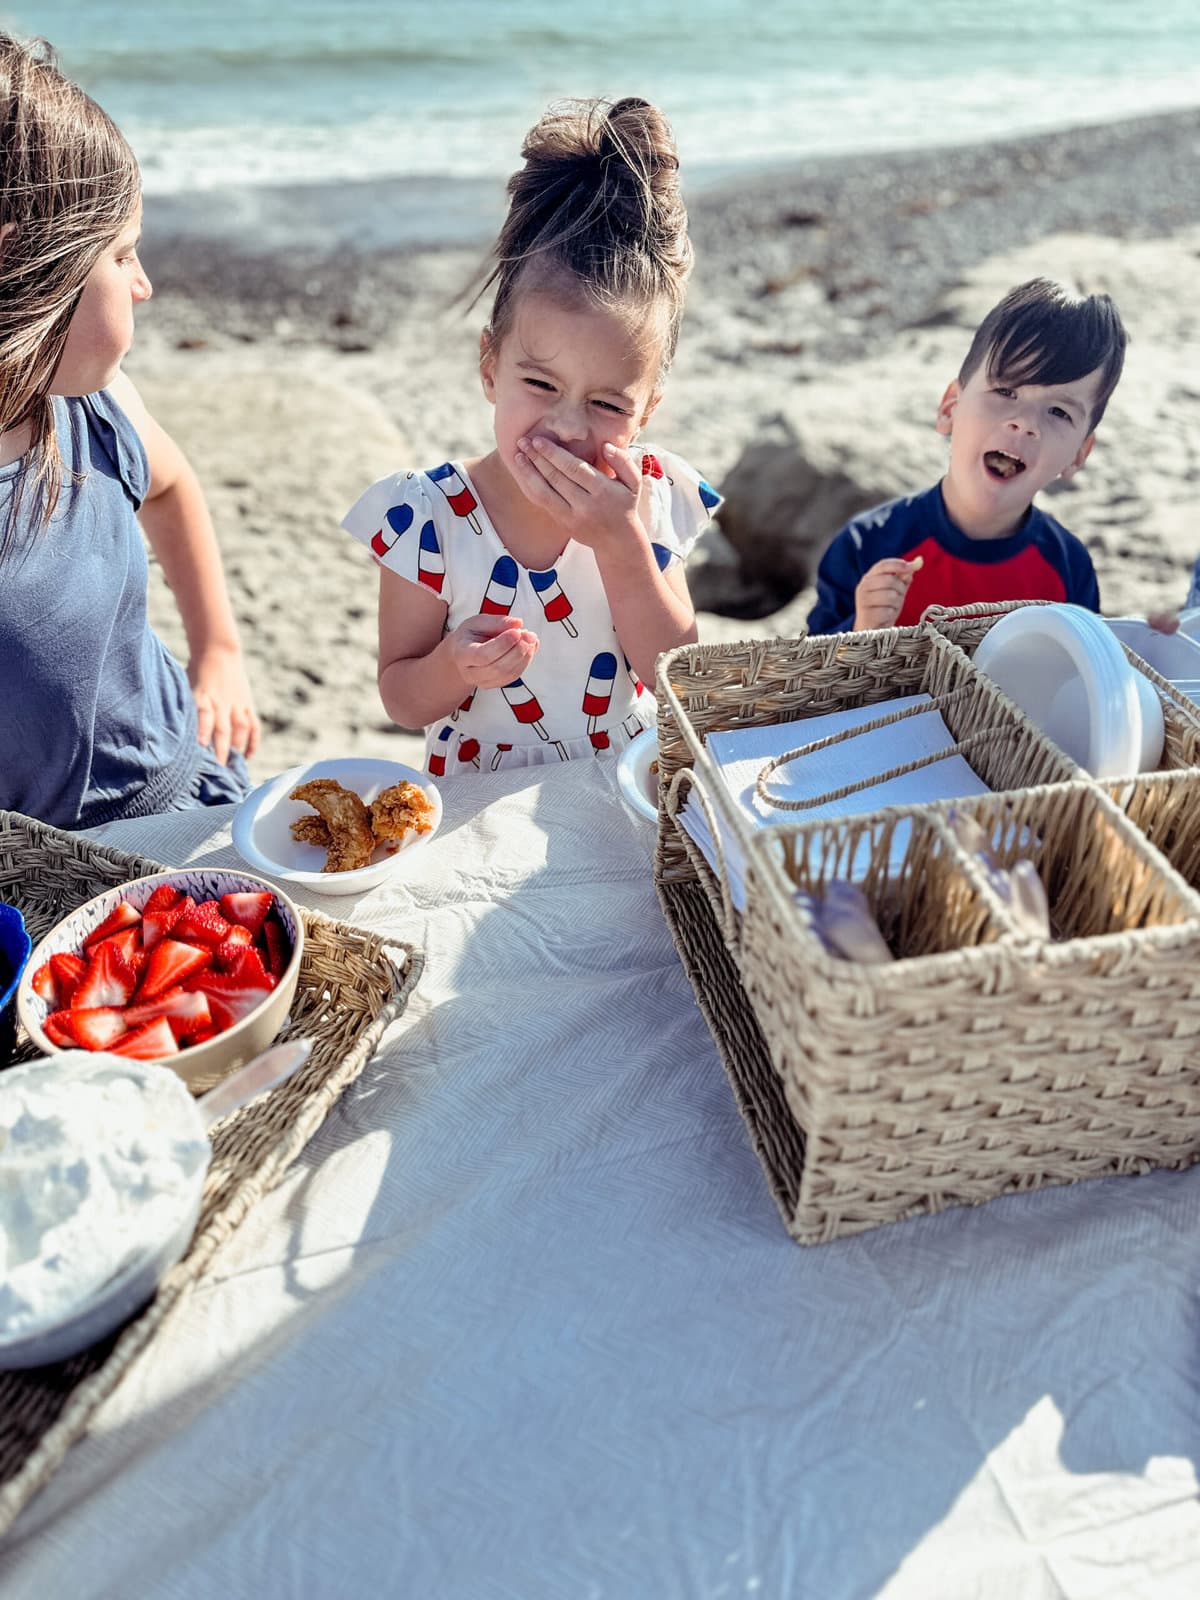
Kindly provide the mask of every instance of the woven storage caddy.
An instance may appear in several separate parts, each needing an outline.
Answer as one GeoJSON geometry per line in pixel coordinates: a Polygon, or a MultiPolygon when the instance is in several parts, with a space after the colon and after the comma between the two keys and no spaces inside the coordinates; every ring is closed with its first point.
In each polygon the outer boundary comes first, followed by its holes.
{"type": "MultiPolygon", "coordinates": [[[[311,1056],[293,1078],[225,1119],[211,1134],[213,1153],[199,1222],[189,1251],[164,1279],[153,1302],[123,1329],[69,1361],[41,1369],[0,1373],[0,1534],[6,1530],[28,1499],[49,1479],[70,1446],[177,1305],[208,1271],[215,1253],[303,1149],[346,1087],[358,1077],[377,1047],[387,1025],[402,1012],[423,965],[423,955],[412,946],[387,940],[305,911],[305,950],[295,1001],[281,1039],[304,1037],[314,1041],[311,1056]]],[[[13,813],[0,811],[0,898],[20,907],[35,943],[66,913],[105,889],[163,868],[162,864],[108,849],[13,813]]],[[[37,1056],[26,1041],[16,1059],[37,1056]]]]}
{"type": "Polygon", "coordinates": [[[1200,891],[1200,769],[1190,768],[1174,771],[1162,771],[1142,775],[1134,779],[1109,781],[1102,786],[1135,825],[1165,856],[1190,886],[1200,891]]]}
{"type": "MultiPolygon", "coordinates": [[[[945,722],[955,738],[976,740],[967,758],[983,780],[998,791],[1073,779],[1078,770],[973,666],[963,652],[930,629],[918,627],[863,634],[685,647],[662,659],[658,678],[660,795],[674,787],[677,805],[689,790],[709,814],[714,835],[717,821],[746,848],[748,829],[712,766],[703,741],[715,730],[791,721],[925,692],[941,703],[945,722]]],[[[667,808],[661,806],[654,872],[658,882],[699,881],[711,898],[726,938],[736,948],[739,924],[722,874],[715,879],[687,834],[675,826],[667,808]]]]}
{"type": "Polygon", "coordinates": [[[655,874],[660,900],[789,1231],[801,1243],[815,1243],[949,1205],[979,1203],[1002,1193],[1107,1174],[1191,1164],[1200,1152],[1200,899],[1104,792],[1070,765],[953,647],[946,658],[925,628],[741,647],[688,647],[659,663],[660,778],[665,782],[655,874]],[[981,684],[968,708],[991,727],[1000,701],[1010,736],[972,748],[971,765],[1000,793],[956,803],[981,823],[998,864],[1031,857],[1048,889],[1055,942],[1025,936],[945,823],[946,805],[817,823],[786,823],[755,833],[737,822],[701,741],[713,728],[809,714],[924,689],[962,688],[965,676],[981,684]],[[828,956],[794,891],[815,891],[869,861],[862,887],[898,960],[890,966],[864,966],[828,956]],[[701,791],[728,827],[741,827],[746,905],[741,917],[671,814],[701,791]]]}

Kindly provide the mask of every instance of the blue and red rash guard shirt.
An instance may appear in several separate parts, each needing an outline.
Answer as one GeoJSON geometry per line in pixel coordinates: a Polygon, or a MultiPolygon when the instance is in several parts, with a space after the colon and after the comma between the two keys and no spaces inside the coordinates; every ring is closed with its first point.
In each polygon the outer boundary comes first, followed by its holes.
{"type": "Polygon", "coordinates": [[[969,539],[948,517],[940,483],[918,495],[902,497],[858,515],[836,535],[819,564],[817,601],[807,619],[810,633],[823,634],[853,629],[856,586],[869,568],[882,559],[923,557],[923,565],[913,576],[897,624],[915,624],[929,605],[956,606],[1024,600],[1066,601],[1099,611],[1099,589],[1091,558],[1080,540],[1042,510],[1032,506],[1018,531],[1000,540],[969,539]]]}

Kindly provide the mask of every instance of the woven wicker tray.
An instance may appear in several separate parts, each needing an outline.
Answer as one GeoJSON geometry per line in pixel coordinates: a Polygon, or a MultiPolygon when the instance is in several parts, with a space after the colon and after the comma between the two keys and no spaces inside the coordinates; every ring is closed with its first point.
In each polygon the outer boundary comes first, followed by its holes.
{"type": "MultiPolygon", "coordinates": [[[[362,1073],[388,1024],[402,1013],[423,966],[423,955],[411,945],[386,940],[311,912],[304,912],[305,950],[295,1001],[281,1039],[305,1037],[313,1041],[312,1055],[292,1079],[224,1120],[212,1135],[213,1153],[200,1218],[189,1252],[165,1278],[153,1303],[121,1330],[65,1363],[30,1371],[0,1373],[0,1534],[4,1533],[33,1494],[45,1484],[98,1409],[185,1296],[209,1270],[215,1253],[302,1151],[345,1089],[362,1073]]],[[[13,813],[0,811],[0,898],[20,907],[35,943],[65,913],[105,889],[163,868],[161,863],[104,848],[13,813]]],[[[17,1060],[37,1055],[27,1042],[18,1047],[17,1060]]]]}

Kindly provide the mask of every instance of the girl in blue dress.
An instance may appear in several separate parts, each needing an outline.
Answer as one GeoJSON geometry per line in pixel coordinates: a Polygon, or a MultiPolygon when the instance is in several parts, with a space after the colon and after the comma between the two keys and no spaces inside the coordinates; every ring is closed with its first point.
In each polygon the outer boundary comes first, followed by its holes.
{"type": "Polygon", "coordinates": [[[67,828],[239,798],[249,785],[243,759],[256,749],[258,726],[213,528],[198,481],[178,447],[152,419],[120,366],[133,340],[133,309],[152,293],[137,252],[142,211],[140,173],[128,144],[104,111],[59,72],[49,46],[0,34],[0,502],[0,806],[67,828]],[[190,651],[186,675],[146,620],[148,569],[142,530],[160,563],[180,609],[190,651]]]}

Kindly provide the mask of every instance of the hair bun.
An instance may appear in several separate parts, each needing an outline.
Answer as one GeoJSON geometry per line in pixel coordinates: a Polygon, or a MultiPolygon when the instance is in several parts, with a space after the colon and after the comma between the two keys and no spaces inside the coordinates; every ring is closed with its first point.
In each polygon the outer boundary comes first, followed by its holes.
{"type": "Polygon", "coordinates": [[[524,168],[510,179],[507,190],[513,202],[528,205],[539,195],[547,206],[558,204],[564,192],[579,187],[591,194],[595,210],[637,208],[653,232],[686,232],[686,214],[679,194],[678,163],[672,131],[664,114],[643,98],[627,97],[612,103],[599,99],[561,101],[552,106],[527,135],[522,147],[524,168]]]}
{"type": "Polygon", "coordinates": [[[598,140],[603,154],[617,156],[640,173],[656,188],[661,184],[677,193],[679,164],[672,129],[662,111],[643,99],[631,97],[619,100],[602,112],[598,130],[598,140]]]}
{"type": "Polygon", "coordinates": [[[522,146],[523,166],[508,181],[509,211],[493,252],[495,265],[480,292],[497,283],[491,334],[500,338],[510,323],[517,285],[568,279],[601,304],[640,307],[665,306],[664,369],[673,351],[692,257],[673,134],[665,115],[643,98],[628,97],[612,102],[600,99],[559,101],[551,106],[527,135],[522,146]]]}

